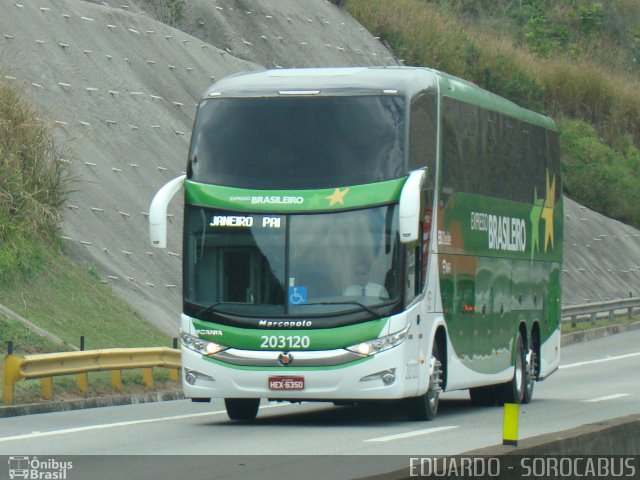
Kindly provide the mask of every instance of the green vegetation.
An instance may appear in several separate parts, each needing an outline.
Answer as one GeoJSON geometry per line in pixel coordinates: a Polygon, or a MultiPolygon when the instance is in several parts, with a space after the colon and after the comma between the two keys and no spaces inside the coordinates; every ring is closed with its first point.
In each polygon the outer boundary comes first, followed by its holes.
{"type": "MultiPolygon", "coordinates": [[[[0,290],[0,303],[65,341],[66,345],[59,345],[40,336],[14,321],[0,315],[0,378],[2,374],[2,361],[7,351],[7,341],[13,341],[15,354],[21,355],[73,350],[72,346],[79,347],[81,335],[85,336],[85,349],[139,347],[172,346],[172,339],[157,330],[115,295],[108,286],[95,279],[90,269],[77,264],[61,254],[54,258],[50,258],[47,267],[29,280],[15,280],[11,285],[0,290]]],[[[77,392],[74,378],[69,376],[54,379],[54,400],[87,397],[105,394],[115,394],[111,386],[109,371],[89,374],[89,391],[85,396],[77,392]]],[[[35,402],[42,401],[39,392],[40,385],[38,381],[21,381],[16,384],[16,403],[35,402]]],[[[145,391],[140,371],[123,371],[123,385],[125,393],[139,393],[145,391]]],[[[167,369],[155,369],[154,374],[157,389],[167,390],[179,388],[177,384],[167,381],[167,369]]]]}
{"type": "MultiPolygon", "coordinates": [[[[124,303],[112,292],[111,287],[96,280],[91,273],[90,268],[80,266],[63,255],[51,260],[47,268],[31,280],[16,280],[10,288],[0,291],[0,303],[72,345],[79,347],[81,335],[85,336],[85,349],[124,347],[171,346],[171,339],[152,326],[128,305],[124,303]]],[[[31,353],[27,346],[23,346],[19,340],[10,338],[3,328],[0,334],[0,341],[5,345],[7,340],[14,340],[16,353],[31,353]]],[[[68,348],[58,347],[58,350],[69,350],[68,348]]]]}
{"type": "Polygon", "coordinates": [[[0,285],[5,285],[15,278],[28,278],[44,267],[51,250],[59,252],[58,235],[61,218],[60,209],[69,188],[69,178],[60,160],[60,156],[52,142],[52,128],[38,119],[35,111],[21,99],[20,93],[5,81],[0,81],[0,285]]]}
{"type": "Polygon", "coordinates": [[[158,20],[169,25],[176,25],[183,17],[183,13],[185,4],[185,0],[140,0],[143,6],[152,10],[152,12],[158,20]]]}
{"type": "MultiPolygon", "coordinates": [[[[34,333],[17,322],[0,315],[0,375],[8,341],[13,341],[15,354],[28,354],[70,350],[80,345],[80,335],[85,336],[85,349],[120,347],[171,346],[171,339],[157,330],[114,294],[108,285],[102,284],[93,267],[80,265],[70,260],[64,253],[59,235],[62,216],[60,210],[73,184],[60,159],[61,155],[56,147],[51,126],[38,119],[38,113],[25,102],[20,91],[4,80],[0,80],[0,303],[65,341],[66,345],[59,345],[34,333]]],[[[15,396],[18,402],[38,400],[39,382],[21,382],[15,396]]],[[[91,395],[110,390],[109,373],[90,375],[91,395]]],[[[124,374],[125,389],[142,389],[139,371],[124,374]]],[[[76,390],[72,378],[56,379],[56,388],[62,388],[67,392],[76,390]]],[[[157,372],[158,381],[166,380],[167,372],[157,372]]]]}
{"type": "Polygon", "coordinates": [[[578,120],[570,120],[565,118],[558,123],[561,133],[561,150],[564,174],[564,189],[567,194],[596,210],[604,212],[613,217],[640,226],[640,193],[637,174],[640,170],[640,150],[632,144],[622,145],[616,149],[609,147],[599,139],[594,128],[585,122],[578,120]],[[611,192],[613,185],[616,191],[611,192]]]}
{"type": "MultiPolygon", "coordinates": [[[[59,345],[40,336],[14,321],[0,315],[0,377],[2,373],[2,361],[7,351],[8,340],[14,343],[14,353],[20,355],[73,350],[72,346],[79,347],[81,335],[85,336],[85,346],[86,350],[99,348],[172,346],[172,339],[161,333],[113,294],[110,287],[95,280],[90,268],[79,265],[62,255],[50,259],[46,269],[28,280],[16,280],[11,285],[0,290],[0,303],[65,341],[67,345],[59,345]]],[[[88,397],[104,394],[115,394],[110,384],[110,372],[90,373],[88,397]]],[[[38,381],[21,381],[16,384],[16,403],[42,401],[39,392],[40,385],[38,381]]],[[[54,380],[54,400],[83,397],[76,390],[74,377],[59,377],[54,380]]],[[[123,386],[126,393],[144,392],[140,371],[123,371],[123,386]]],[[[154,375],[157,389],[178,389],[177,385],[167,381],[167,369],[155,369],[154,375]]]]}
{"type": "MultiPolygon", "coordinates": [[[[87,348],[142,346],[168,344],[167,338],[151,326],[112,293],[109,287],[100,283],[93,266],[83,267],[73,263],[64,255],[59,234],[62,217],[60,209],[69,192],[71,181],[54,143],[52,130],[24,100],[19,91],[5,81],[0,80],[0,288],[0,302],[46,330],[77,346],[80,334],[87,337],[87,348]]],[[[11,329],[1,329],[0,338],[4,343],[6,334],[11,329]]]]}
{"type": "Polygon", "coordinates": [[[637,174],[640,154],[640,28],[640,11],[637,0],[612,0],[606,3],[587,0],[569,0],[562,2],[547,0],[393,0],[345,0],[344,7],[374,35],[380,36],[406,65],[429,66],[472,81],[527,108],[542,112],[557,120],[561,136],[565,193],[596,211],[640,228],[640,179],[637,174]]]}

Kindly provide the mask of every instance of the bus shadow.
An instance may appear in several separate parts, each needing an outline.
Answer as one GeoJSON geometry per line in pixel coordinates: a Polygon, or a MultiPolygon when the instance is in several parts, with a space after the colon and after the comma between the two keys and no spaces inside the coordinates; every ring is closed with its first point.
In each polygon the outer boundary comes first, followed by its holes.
{"type": "MultiPolygon", "coordinates": [[[[405,424],[409,422],[401,402],[367,402],[350,405],[341,405],[333,406],[329,403],[317,403],[319,409],[295,411],[290,408],[286,411],[266,410],[259,411],[256,419],[251,421],[234,421],[226,419],[222,421],[213,422],[209,425],[235,425],[239,427],[248,426],[310,426],[335,428],[356,426],[376,426],[394,424],[405,424]]],[[[469,400],[457,399],[441,400],[436,418],[429,422],[416,422],[417,424],[438,426],[451,417],[466,411],[474,411],[478,408],[487,408],[472,406],[469,400]]]]}

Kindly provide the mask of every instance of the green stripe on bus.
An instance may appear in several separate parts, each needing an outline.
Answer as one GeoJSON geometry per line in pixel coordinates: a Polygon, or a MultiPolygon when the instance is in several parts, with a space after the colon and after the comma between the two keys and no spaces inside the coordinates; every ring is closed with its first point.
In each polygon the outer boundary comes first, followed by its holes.
{"type": "Polygon", "coordinates": [[[286,351],[331,350],[347,347],[377,338],[387,324],[388,317],[380,319],[341,327],[321,329],[257,329],[233,327],[192,319],[195,330],[217,330],[218,335],[202,334],[198,335],[200,339],[211,341],[227,347],[249,350],[262,351],[286,351]],[[284,337],[285,346],[277,346],[278,342],[267,348],[263,348],[262,345],[269,345],[269,337],[284,337]],[[308,347],[306,342],[296,341],[303,337],[308,337],[308,347]]]}
{"type": "Polygon", "coordinates": [[[185,181],[185,198],[187,203],[239,211],[264,212],[293,212],[316,211],[334,211],[397,202],[407,177],[397,179],[364,185],[348,186],[326,189],[304,190],[253,190],[205,184],[191,181],[185,181]]]}

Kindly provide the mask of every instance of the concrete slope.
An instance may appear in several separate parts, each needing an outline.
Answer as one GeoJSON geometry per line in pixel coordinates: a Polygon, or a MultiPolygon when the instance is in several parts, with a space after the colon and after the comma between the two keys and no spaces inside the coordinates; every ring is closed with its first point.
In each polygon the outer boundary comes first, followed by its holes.
{"type": "Polygon", "coordinates": [[[234,0],[211,2],[190,0],[185,22],[200,30],[200,39],[156,21],[132,5],[123,8],[76,0],[0,0],[0,71],[14,82],[45,115],[45,120],[58,124],[65,158],[75,178],[74,191],[66,205],[64,233],[73,254],[96,266],[117,293],[155,324],[170,334],[176,334],[181,308],[181,203],[176,200],[168,212],[173,215],[167,250],[152,250],[149,243],[147,214],[150,201],[157,189],[184,170],[196,104],[203,91],[215,79],[238,71],[260,69],[264,67],[239,57],[260,61],[267,66],[376,65],[393,63],[392,55],[345,12],[324,0],[308,0],[260,2],[260,9],[250,13],[234,0]]]}
{"type": "Polygon", "coordinates": [[[565,196],[565,215],[563,283],[563,304],[567,305],[594,302],[612,299],[640,296],[640,230],[608,218],[581,205],[565,196]]]}
{"type": "MultiPolygon", "coordinates": [[[[167,251],[150,249],[146,217],[150,200],[159,187],[184,170],[193,119],[198,98],[212,80],[237,71],[284,67],[371,65],[395,64],[391,54],[343,10],[324,0],[188,0],[179,31],[153,19],[134,2],[126,5],[76,0],[0,0],[0,68],[51,121],[58,124],[67,162],[75,178],[74,191],[66,205],[64,233],[72,253],[96,266],[103,276],[124,299],[156,325],[170,334],[176,333],[181,305],[181,203],[177,200],[169,210],[172,217],[167,251]]],[[[565,303],[577,303],[637,292],[640,251],[637,231],[583,209],[567,200],[567,259],[564,279],[565,303]],[[605,237],[585,255],[577,245],[587,245],[597,235],[616,235],[616,245],[605,237]],[[621,272],[631,258],[636,262],[634,271],[621,272]],[[601,263],[607,253],[613,256],[609,262],[601,263]],[[586,261],[591,271],[581,271],[586,261]]]]}
{"type": "Polygon", "coordinates": [[[238,57],[258,64],[267,68],[325,66],[379,65],[397,64],[392,55],[359,24],[343,10],[326,0],[299,1],[291,0],[217,0],[212,4],[211,0],[188,0],[185,5],[184,16],[177,24],[177,28],[238,57]]]}

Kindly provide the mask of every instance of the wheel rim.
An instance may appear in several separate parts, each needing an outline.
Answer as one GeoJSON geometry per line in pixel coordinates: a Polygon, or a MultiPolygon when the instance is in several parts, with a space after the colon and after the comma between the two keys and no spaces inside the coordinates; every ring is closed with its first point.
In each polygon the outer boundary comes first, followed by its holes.
{"type": "Polygon", "coordinates": [[[529,360],[526,364],[527,371],[526,372],[526,385],[525,385],[528,390],[532,390],[534,384],[535,378],[535,359],[536,359],[534,351],[529,351],[529,360]]]}
{"type": "Polygon", "coordinates": [[[430,381],[430,385],[427,394],[427,401],[431,410],[435,410],[437,407],[439,398],[441,378],[440,380],[441,364],[437,357],[432,356],[432,360],[434,363],[434,370],[431,376],[430,381]]]}
{"type": "Polygon", "coordinates": [[[524,364],[522,352],[523,353],[520,344],[516,355],[515,368],[515,377],[517,392],[519,393],[523,392],[524,382],[524,364]]]}

